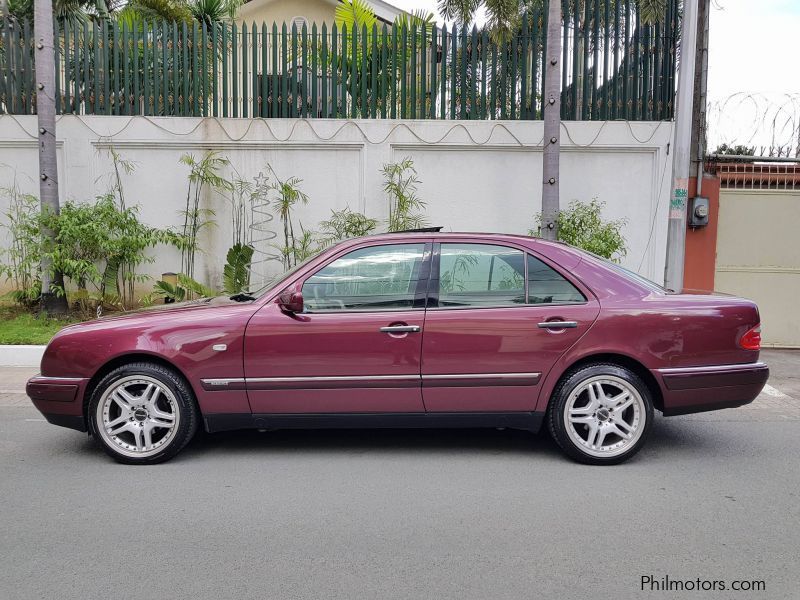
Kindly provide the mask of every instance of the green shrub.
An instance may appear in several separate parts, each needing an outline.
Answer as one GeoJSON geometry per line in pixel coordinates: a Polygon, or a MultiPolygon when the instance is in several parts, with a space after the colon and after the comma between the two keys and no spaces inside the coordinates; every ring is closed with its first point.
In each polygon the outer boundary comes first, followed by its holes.
{"type": "Polygon", "coordinates": [[[0,251],[3,260],[0,264],[0,276],[4,276],[14,287],[9,296],[13,301],[22,305],[31,305],[38,300],[41,290],[40,261],[40,236],[38,224],[39,202],[35,196],[20,192],[15,173],[13,184],[8,188],[0,190],[0,194],[7,197],[10,206],[3,214],[4,218],[0,223],[0,228],[8,231],[9,247],[0,251]]]}
{"type": "Polygon", "coordinates": [[[349,206],[339,211],[331,210],[331,218],[320,223],[321,234],[319,242],[321,247],[326,247],[336,242],[346,239],[364,236],[372,232],[378,226],[378,221],[368,217],[361,213],[352,211],[349,206]]]}
{"type": "Polygon", "coordinates": [[[417,176],[417,172],[411,159],[407,157],[400,162],[384,165],[382,172],[384,176],[384,190],[390,199],[389,216],[387,226],[388,232],[394,232],[423,227],[427,224],[424,215],[420,212],[427,204],[417,196],[417,187],[421,183],[417,176]]]}
{"type": "MultiPolygon", "coordinates": [[[[557,219],[557,239],[564,242],[611,260],[618,262],[627,255],[626,241],[621,231],[628,222],[624,219],[604,221],[601,214],[605,203],[594,198],[589,203],[574,201],[569,204],[568,208],[560,210],[557,219]]],[[[541,229],[541,216],[537,214],[536,219],[538,228],[529,232],[532,236],[539,236],[541,229]]]]}
{"type": "Polygon", "coordinates": [[[192,299],[199,298],[211,298],[219,295],[219,291],[209,287],[183,274],[177,274],[177,284],[172,284],[162,280],[157,281],[154,285],[153,291],[142,298],[142,304],[146,306],[152,305],[159,298],[168,299],[174,302],[181,302],[192,299]]]}
{"type": "Polygon", "coordinates": [[[227,294],[237,294],[245,291],[249,288],[251,263],[254,251],[253,246],[240,244],[235,244],[227,251],[226,262],[223,269],[223,291],[227,294]]]}
{"type": "MultiPolygon", "coordinates": [[[[112,193],[99,197],[95,203],[78,203],[69,201],[62,207],[59,215],[48,213],[42,214],[39,219],[40,227],[46,227],[55,232],[55,243],[44,242],[42,253],[50,258],[53,271],[59,271],[79,289],[74,299],[82,301],[93,299],[112,301],[120,296],[119,270],[121,264],[134,266],[144,263],[152,263],[155,259],[146,253],[147,249],[159,243],[174,243],[176,235],[171,232],[147,226],[139,220],[137,207],[119,208],[112,193]]],[[[131,269],[126,271],[124,276],[126,280],[143,281],[148,278],[131,269]]]]}

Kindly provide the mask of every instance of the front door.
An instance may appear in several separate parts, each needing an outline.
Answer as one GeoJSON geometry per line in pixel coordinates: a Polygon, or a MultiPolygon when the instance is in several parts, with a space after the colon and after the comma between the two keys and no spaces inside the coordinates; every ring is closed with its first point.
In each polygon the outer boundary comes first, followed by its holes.
{"type": "Polygon", "coordinates": [[[470,243],[443,243],[435,247],[430,288],[432,292],[425,324],[422,377],[424,403],[428,412],[503,412],[535,410],[541,382],[557,359],[586,332],[599,313],[599,305],[589,292],[582,293],[577,285],[551,266],[524,250],[508,246],[470,243]]]}
{"type": "Polygon", "coordinates": [[[267,304],[253,316],[248,325],[245,338],[245,377],[251,409],[254,413],[343,413],[424,412],[420,383],[420,360],[431,245],[423,243],[384,243],[364,246],[335,256],[317,271],[294,285],[304,296],[304,312],[297,314],[286,314],[274,303],[267,304]]]}

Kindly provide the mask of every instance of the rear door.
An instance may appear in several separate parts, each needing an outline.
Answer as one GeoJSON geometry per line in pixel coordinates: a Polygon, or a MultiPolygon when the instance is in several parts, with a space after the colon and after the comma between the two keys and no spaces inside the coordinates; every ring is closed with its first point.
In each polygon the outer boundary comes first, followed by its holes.
{"type": "Polygon", "coordinates": [[[254,413],[348,413],[423,412],[420,379],[421,344],[430,261],[431,243],[370,244],[338,254],[312,274],[294,284],[294,290],[303,292],[305,312],[287,315],[274,303],[267,304],[255,314],[248,324],[245,342],[245,377],[251,408],[254,413]]]}
{"type": "Polygon", "coordinates": [[[426,317],[422,351],[422,380],[424,405],[429,412],[455,412],[531,411],[535,409],[539,391],[539,384],[558,358],[584,334],[600,312],[597,300],[577,282],[560,272],[551,264],[520,247],[500,244],[465,242],[435,243],[430,286],[431,294],[426,317]]]}

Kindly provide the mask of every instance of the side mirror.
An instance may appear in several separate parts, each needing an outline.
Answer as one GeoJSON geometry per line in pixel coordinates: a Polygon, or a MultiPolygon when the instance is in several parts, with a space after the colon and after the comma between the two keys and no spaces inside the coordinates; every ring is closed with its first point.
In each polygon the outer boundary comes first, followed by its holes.
{"type": "Polygon", "coordinates": [[[303,294],[297,291],[288,290],[281,293],[278,298],[278,305],[282,311],[293,314],[296,313],[302,313],[304,309],[303,294]]]}

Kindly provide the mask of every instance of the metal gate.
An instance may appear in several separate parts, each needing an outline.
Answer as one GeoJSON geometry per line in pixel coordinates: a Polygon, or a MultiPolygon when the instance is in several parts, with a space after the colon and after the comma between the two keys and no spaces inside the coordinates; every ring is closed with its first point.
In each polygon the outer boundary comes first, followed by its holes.
{"type": "Polygon", "coordinates": [[[792,166],[788,168],[789,172],[776,173],[774,165],[725,165],[733,168],[726,172],[717,172],[721,180],[719,219],[715,271],[715,290],[755,300],[758,304],[761,315],[764,346],[800,347],[800,167],[792,166]]]}

